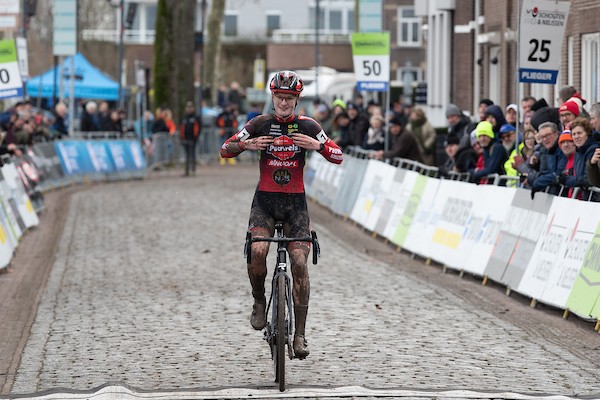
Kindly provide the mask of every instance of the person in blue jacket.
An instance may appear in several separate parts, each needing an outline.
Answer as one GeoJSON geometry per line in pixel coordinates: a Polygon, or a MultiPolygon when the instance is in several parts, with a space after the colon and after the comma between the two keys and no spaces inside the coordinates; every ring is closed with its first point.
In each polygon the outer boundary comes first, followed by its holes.
{"type": "MultiPolygon", "coordinates": [[[[590,185],[587,172],[587,165],[590,161],[595,151],[598,147],[598,143],[592,138],[592,127],[589,121],[585,118],[578,118],[570,123],[572,139],[577,148],[575,153],[573,171],[573,176],[561,173],[559,177],[559,182],[566,187],[571,188],[579,187],[586,190],[590,185]]],[[[585,190],[580,198],[587,199],[589,195],[589,191],[585,190]]]]}
{"type": "Polygon", "coordinates": [[[504,174],[504,163],[508,160],[508,155],[506,150],[500,141],[496,139],[493,130],[493,126],[491,122],[487,121],[481,121],[476,128],[476,133],[477,139],[483,149],[484,167],[478,170],[474,169],[469,170],[473,182],[478,183],[489,174],[504,174]]]}
{"type": "Polygon", "coordinates": [[[558,179],[559,175],[565,171],[567,159],[558,145],[559,131],[558,126],[553,122],[545,122],[540,124],[538,130],[542,143],[542,147],[540,151],[539,171],[528,175],[527,180],[532,189],[531,196],[533,198],[536,192],[546,190],[551,194],[557,194],[559,190],[559,183],[558,179]]]}

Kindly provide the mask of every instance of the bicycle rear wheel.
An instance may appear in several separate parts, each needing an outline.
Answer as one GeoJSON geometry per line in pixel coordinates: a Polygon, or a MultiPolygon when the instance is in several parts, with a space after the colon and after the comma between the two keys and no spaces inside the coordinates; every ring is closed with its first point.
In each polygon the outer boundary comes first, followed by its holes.
{"type": "Polygon", "coordinates": [[[285,314],[286,310],[286,280],[285,274],[281,273],[277,279],[277,326],[276,349],[276,380],[279,384],[279,390],[283,392],[285,389],[285,361],[286,353],[285,349],[286,339],[286,322],[285,324],[286,316],[285,314]]]}

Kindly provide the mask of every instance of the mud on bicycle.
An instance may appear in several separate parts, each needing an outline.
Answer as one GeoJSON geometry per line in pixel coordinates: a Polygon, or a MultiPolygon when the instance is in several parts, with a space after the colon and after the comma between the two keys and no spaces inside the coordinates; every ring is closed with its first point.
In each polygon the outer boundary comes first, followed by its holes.
{"type": "Polygon", "coordinates": [[[264,338],[270,346],[271,356],[274,363],[275,375],[275,380],[279,385],[279,391],[285,391],[285,360],[286,354],[290,359],[299,358],[294,353],[292,344],[293,332],[293,318],[294,314],[292,296],[292,279],[288,272],[287,255],[287,244],[291,242],[307,242],[312,244],[312,262],[316,265],[320,254],[320,248],[315,230],[311,230],[311,237],[290,238],[285,236],[282,222],[278,221],[275,224],[275,233],[273,237],[252,237],[251,231],[247,232],[244,251],[248,265],[252,262],[252,242],[277,242],[277,260],[272,279],[271,292],[266,311],[267,316],[271,309],[271,319],[267,323],[264,329],[264,338]]]}

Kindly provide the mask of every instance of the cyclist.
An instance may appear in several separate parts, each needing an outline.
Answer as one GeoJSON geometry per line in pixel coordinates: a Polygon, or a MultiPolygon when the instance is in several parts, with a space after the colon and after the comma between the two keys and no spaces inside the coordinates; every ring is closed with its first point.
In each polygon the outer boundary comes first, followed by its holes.
{"type": "MultiPolygon", "coordinates": [[[[221,148],[221,157],[226,158],[234,157],[246,150],[260,150],[260,178],[252,203],[249,221],[249,229],[253,237],[272,237],[276,220],[283,221],[285,234],[289,237],[310,237],[309,218],[304,190],[303,173],[306,150],[316,150],[330,162],[338,164],[342,162],[342,151],[325,133],[320,125],[312,118],[295,115],[295,108],[304,86],[301,78],[294,71],[280,71],[275,74],[270,83],[274,113],[257,116],[247,123],[240,132],[228,139],[221,148]]],[[[290,242],[287,247],[290,255],[293,284],[293,293],[295,324],[293,347],[296,358],[304,359],[310,352],[305,339],[305,328],[310,288],[307,261],[310,246],[305,242],[290,242]]],[[[269,247],[269,242],[254,242],[252,246],[252,262],[247,266],[254,302],[250,323],[255,330],[262,330],[266,324],[266,303],[264,282],[267,274],[266,259],[269,247]]]]}

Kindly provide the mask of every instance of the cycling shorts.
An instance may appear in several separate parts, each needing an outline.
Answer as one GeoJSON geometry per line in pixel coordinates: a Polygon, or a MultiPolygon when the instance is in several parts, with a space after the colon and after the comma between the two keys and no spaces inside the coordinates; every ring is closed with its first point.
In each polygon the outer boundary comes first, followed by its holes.
{"type": "Polygon", "coordinates": [[[265,192],[256,190],[252,203],[249,221],[249,230],[256,228],[266,228],[273,236],[275,221],[281,221],[284,223],[284,232],[287,237],[310,237],[310,224],[305,193],[299,193],[265,192]]]}

